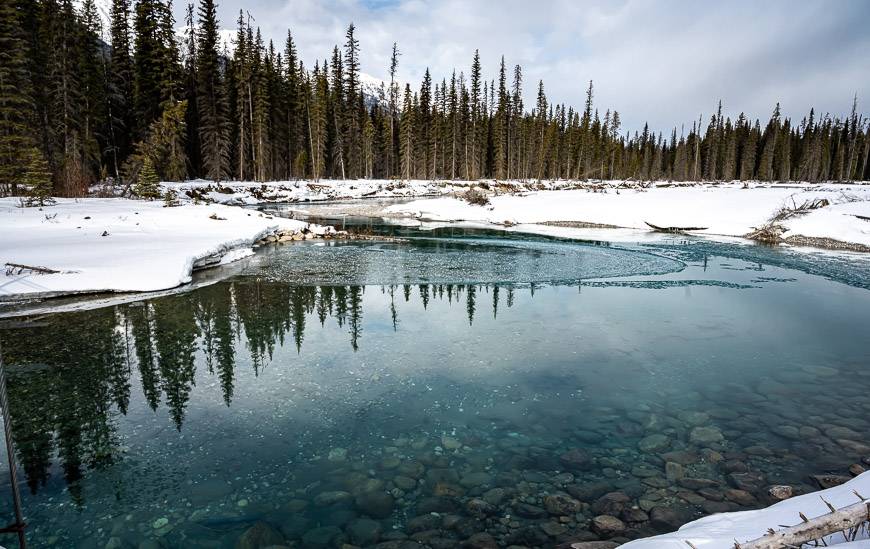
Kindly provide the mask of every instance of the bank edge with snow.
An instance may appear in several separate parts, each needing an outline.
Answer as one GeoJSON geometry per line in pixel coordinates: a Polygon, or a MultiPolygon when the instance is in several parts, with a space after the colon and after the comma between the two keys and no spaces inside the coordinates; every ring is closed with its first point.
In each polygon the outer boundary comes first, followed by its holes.
{"type": "Polygon", "coordinates": [[[0,299],[8,299],[80,293],[150,291],[167,289],[189,282],[194,268],[243,258],[257,242],[278,233],[289,235],[306,231],[321,236],[334,234],[334,229],[294,220],[271,216],[252,210],[215,204],[203,205],[188,204],[167,208],[162,203],[114,198],[58,199],[56,204],[39,208],[21,208],[17,198],[0,199],[0,263],[46,269],[8,268],[0,282],[0,299]]]}

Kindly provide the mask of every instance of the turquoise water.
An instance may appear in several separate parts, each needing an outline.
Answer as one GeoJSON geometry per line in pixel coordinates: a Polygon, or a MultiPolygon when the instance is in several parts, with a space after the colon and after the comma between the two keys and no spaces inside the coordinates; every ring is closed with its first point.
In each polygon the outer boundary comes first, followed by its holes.
{"type": "MultiPolygon", "coordinates": [[[[644,246],[607,246],[508,236],[483,230],[451,235],[443,231],[404,243],[299,243],[264,248],[234,277],[189,292],[97,309],[3,321],[2,340],[29,541],[32,547],[341,547],[345,542],[361,547],[554,546],[565,540],[628,539],[675,529],[681,523],[711,512],[752,508],[770,503],[768,486],[787,483],[798,493],[815,489],[810,474],[841,474],[870,456],[870,363],[870,273],[865,260],[690,241],[670,241],[644,246]],[[591,520],[598,515],[618,516],[622,525],[610,530],[591,520]]],[[[0,494],[6,516],[12,518],[8,477],[2,470],[0,494]]]]}

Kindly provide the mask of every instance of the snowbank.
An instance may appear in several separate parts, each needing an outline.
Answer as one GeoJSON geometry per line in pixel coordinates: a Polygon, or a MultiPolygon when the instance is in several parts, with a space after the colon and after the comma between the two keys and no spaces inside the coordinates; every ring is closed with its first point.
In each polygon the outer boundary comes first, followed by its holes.
{"type": "MultiPolygon", "coordinates": [[[[367,198],[399,198],[446,195],[467,190],[471,186],[479,183],[466,181],[362,179],[358,180],[282,181],[269,182],[233,181],[217,183],[207,180],[194,180],[177,183],[165,182],[161,184],[165,189],[175,189],[182,199],[193,193],[204,200],[225,204],[255,204],[267,202],[310,202],[367,198]]],[[[534,189],[546,190],[570,188],[586,184],[578,181],[556,181],[533,183],[514,181],[495,182],[490,180],[484,183],[498,187],[505,191],[516,191],[534,189]]]]}
{"type": "MultiPolygon", "coordinates": [[[[56,205],[39,208],[20,208],[16,198],[0,199],[0,266],[12,263],[61,271],[54,274],[37,274],[32,272],[8,273],[0,279],[0,296],[107,291],[151,291],[169,288],[189,282],[194,262],[210,256],[221,255],[224,262],[251,255],[251,246],[263,236],[279,231],[300,231],[309,225],[300,221],[271,217],[241,208],[218,205],[187,205],[165,209],[162,203],[121,199],[59,199],[56,205]]],[[[312,226],[311,231],[322,233],[332,228],[312,226]]]]}
{"type": "Polygon", "coordinates": [[[623,228],[648,229],[647,222],[664,227],[705,227],[699,234],[727,236],[742,236],[767,222],[782,205],[824,197],[834,203],[848,199],[857,201],[833,205],[787,221],[790,235],[830,238],[870,246],[870,222],[861,219],[855,215],[870,216],[870,187],[858,185],[751,186],[745,189],[740,185],[703,186],[655,187],[647,189],[609,189],[603,192],[593,192],[586,190],[568,190],[511,195],[492,196],[489,206],[475,206],[456,198],[449,197],[417,200],[388,207],[387,214],[409,215],[422,219],[438,221],[473,221],[506,224],[536,224],[559,221],[607,225],[623,228]]]}
{"type": "MultiPolygon", "coordinates": [[[[735,540],[742,543],[758,538],[765,534],[768,528],[781,529],[782,525],[795,525],[801,522],[800,513],[811,519],[830,512],[823,499],[839,509],[859,502],[856,492],[867,498],[870,494],[870,472],[867,472],[842,485],[789,499],[760,510],[716,514],[685,524],[677,532],[634,541],[619,547],[626,549],[686,549],[691,544],[699,549],[733,549],[735,540]]],[[[827,544],[851,549],[870,547],[870,543],[864,541],[849,545],[842,534],[835,534],[826,538],[827,544]]],[[[869,537],[865,528],[858,534],[858,539],[865,540],[869,537]]]]}

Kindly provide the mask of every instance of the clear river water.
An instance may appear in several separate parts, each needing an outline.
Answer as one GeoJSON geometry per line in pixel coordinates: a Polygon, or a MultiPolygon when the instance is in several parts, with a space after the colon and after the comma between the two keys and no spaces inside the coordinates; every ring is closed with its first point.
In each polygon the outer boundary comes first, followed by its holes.
{"type": "MultiPolygon", "coordinates": [[[[0,320],[1,338],[29,546],[98,549],[324,547],[555,547],[568,540],[629,539],[665,532],[707,513],[767,506],[772,485],[790,485],[796,494],[819,488],[812,475],[848,475],[849,467],[870,459],[870,261],[856,257],[676,238],[643,244],[590,243],[450,228],[432,232],[374,226],[373,230],[410,237],[407,241],[303,242],[263,247],[230,277],[188,291],[85,310],[0,320]]],[[[13,519],[5,451],[0,480],[0,521],[13,519]]],[[[14,536],[3,535],[0,543],[13,548],[14,536]]]]}

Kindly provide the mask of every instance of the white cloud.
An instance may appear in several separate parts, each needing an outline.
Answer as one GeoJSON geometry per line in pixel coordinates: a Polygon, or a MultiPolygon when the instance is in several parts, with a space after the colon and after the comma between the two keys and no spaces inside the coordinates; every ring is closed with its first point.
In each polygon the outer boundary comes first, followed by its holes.
{"type": "Polygon", "coordinates": [[[870,105],[870,35],[865,28],[870,16],[870,3],[856,0],[838,2],[770,0],[766,2],[613,1],[539,0],[474,1],[460,0],[226,0],[219,7],[223,26],[234,28],[240,5],[251,14],[266,36],[282,48],[289,27],[307,66],[331,55],[333,45],[342,45],[348,23],[354,21],[362,50],[362,71],[386,79],[392,42],[399,42],[401,79],[417,84],[428,66],[435,80],[449,78],[454,67],[467,73],[475,47],[479,48],[487,79],[496,77],[501,54],[509,66],[523,65],[527,106],[533,103],[538,80],[543,78],[550,100],[582,107],[588,80],[594,80],[596,107],[619,109],[626,128],[639,129],[646,120],[657,130],[668,132],[673,125],[690,124],[703,112],[705,121],[722,98],[727,113],[734,117],[741,109],[753,117],[767,117],[775,102],[781,100],[785,114],[800,118],[813,106],[820,112],[847,112],[855,92],[870,105]]]}

